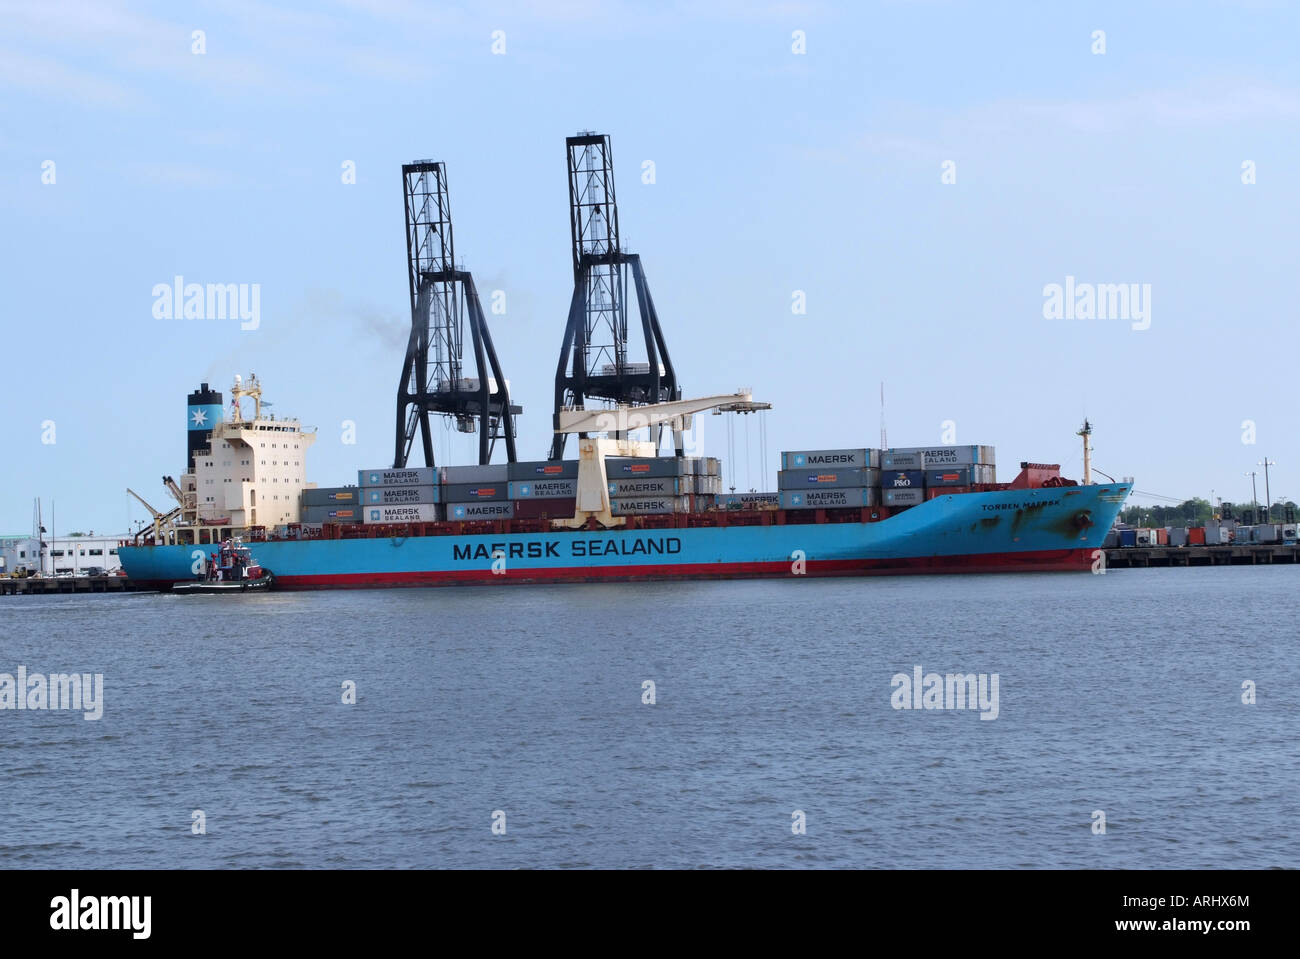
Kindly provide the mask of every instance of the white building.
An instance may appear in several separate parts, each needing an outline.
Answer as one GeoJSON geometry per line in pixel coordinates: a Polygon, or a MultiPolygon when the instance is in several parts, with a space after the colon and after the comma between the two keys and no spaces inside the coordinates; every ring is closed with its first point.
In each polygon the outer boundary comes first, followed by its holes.
{"type": "Polygon", "coordinates": [[[81,536],[47,536],[45,556],[40,557],[38,541],[29,535],[0,537],[0,557],[5,575],[23,569],[48,575],[63,573],[82,575],[95,568],[111,573],[121,567],[117,552],[119,544],[126,536],[99,536],[91,532],[81,536]]]}

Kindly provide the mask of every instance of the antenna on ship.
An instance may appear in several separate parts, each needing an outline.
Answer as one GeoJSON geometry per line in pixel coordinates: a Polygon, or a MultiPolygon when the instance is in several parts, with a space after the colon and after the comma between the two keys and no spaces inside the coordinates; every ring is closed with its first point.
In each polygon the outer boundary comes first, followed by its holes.
{"type": "Polygon", "coordinates": [[[1083,485],[1091,485],[1091,455],[1090,438],[1092,431],[1092,427],[1089,421],[1085,418],[1082,428],[1075,434],[1083,438],[1083,485]]]}
{"type": "Polygon", "coordinates": [[[887,437],[885,421],[885,399],[884,384],[881,380],[880,389],[880,442],[882,450],[888,449],[887,437]]]}

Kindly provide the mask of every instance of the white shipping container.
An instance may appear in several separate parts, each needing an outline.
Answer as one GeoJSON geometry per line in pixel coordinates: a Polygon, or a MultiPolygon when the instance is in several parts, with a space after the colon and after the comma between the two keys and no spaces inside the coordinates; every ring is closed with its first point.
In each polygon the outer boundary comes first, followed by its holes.
{"type": "Polygon", "coordinates": [[[650,515],[690,512],[690,497],[685,495],[677,496],[642,496],[612,498],[610,502],[612,515],[650,515]]]}
{"type": "Polygon", "coordinates": [[[448,520],[465,521],[474,521],[512,518],[514,514],[515,503],[508,501],[488,501],[486,502],[458,503],[446,505],[447,515],[448,520]]]}
{"type": "Polygon", "coordinates": [[[650,477],[638,479],[617,479],[609,481],[608,488],[610,497],[649,497],[674,496],[680,493],[688,493],[693,491],[693,487],[696,482],[707,477],[701,476],[685,476],[681,477],[650,477]]]}
{"type": "Polygon", "coordinates": [[[377,504],[363,506],[363,522],[367,524],[434,522],[439,521],[438,506],[434,504],[394,505],[377,504]]]}
{"type": "Polygon", "coordinates": [[[539,478],[519,481],[511,481],[508,485],[508,495],[511,500],[562,498],[572,498],[576,496],[578,479],[553,479],[539,478]]]}
{"type": "Polygon", "coordinates": [[[435,467],[400,468],[379,468],[359,471],[359,486],[365,488],[383,486],[426,486],[438,483],[435,467]]]}
{"type": "Polygon", "coordinates": [[[406,505],[435,504],[440,502],[440,487],[432,485],[425,486],[385,486],[368,488],[362,491],[363,505],[406,505]]]}
{"type": "Polygon", "coordinates": [[[882,504],[890,506],[899,506],[918,505],[925,501],[925,491],[920,488],[887,488],[882,490],[882,504]]]}
{"type": "Polygon", "coordinates": [[[914,454],[922,457],[923,462],[916,467],[934,468],[946,466],[965,466],[977,464],[995,464],[994,446],[961,445],[891,448],[885,454],[895,459],[892,465],[896,469],[904,465],[897,462],[898,457],[914,454]]]}
{"type": "Polygon", "coordinates": [[[803,451],[786,451],[781,453],[781,469],[786,470],[819,467],[844,469],[853,468],[872,468],[880,466],[879,449],[860,448],[856,449],[809,450],[803,451]]]}

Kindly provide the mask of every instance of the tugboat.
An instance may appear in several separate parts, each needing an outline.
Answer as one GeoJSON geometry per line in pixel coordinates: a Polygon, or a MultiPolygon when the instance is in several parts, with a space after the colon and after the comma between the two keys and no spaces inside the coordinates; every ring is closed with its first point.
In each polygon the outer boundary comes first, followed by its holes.
{"type": "Polygon", "coordinates": [[[252,556],[250,549],[237,539],[224,541],[216,552],[204,561],[204,570],[201,579],[172,583],[171,592],[181,594],[245,592],[270,590],[274,580],[273,574],[258,563],[252,556]]]}

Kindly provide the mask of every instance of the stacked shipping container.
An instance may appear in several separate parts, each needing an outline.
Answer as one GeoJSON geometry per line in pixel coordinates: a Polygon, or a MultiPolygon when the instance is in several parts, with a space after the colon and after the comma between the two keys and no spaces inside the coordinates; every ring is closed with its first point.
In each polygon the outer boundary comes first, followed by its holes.
{"type": "Polygon", "coordinates": [[[361,508],[361,492],[358,487],[349,486],[333,488],[312,488],[304,489],[301,496],[300,523],[314,525],[327,522],[336,523],[358,523],[362,521],[361,508]]]}
{"type": "MultiPolygon", "coordinates": [[[[466,521],[515,518],[548,519],[572,517],[575,511],[578,476],[577,460],[398,469],[382,468],[359,471],[358,486],[307,490],[302,497],[303,523],[344,522],[393,523],[449,520],[466,521]]],[[[711,509],[721,488],[720,463],[715,457],[657,457],[644,459],[612,458],[607,461],[612,510],[617,515],[642,515],[711,509]]]]}
{"type": "Polygon", "coordinates": [[[612,513],[616,515],[653,515],[704,511],[714,506],[722,484],[720,461],[714,457],[670,456],[649,458],[607,457],[605,463],[612,513]]]}
{"type": "Polygon", "coordinates": [[[442,518],[442,494],[435,469],[431,467],[360,470],[358,476],[362,502],[362,522],[370,524],[424,522],[436,522],[442,518]]]}
{"type": "Polygon", "coordinates": [[[778,480],[782,508],[796,509],[875,506],[879,504],[901,508],[920,504],[928,498],[969,492],[976,484],[996,483],[994,449],[988,446],[941,446],[881,449],[869,448],[783,452],[778,480]]]}
{"type": "Polygon", "coordinates": [[[781,453],[782,468],[778,473],[778,494],[780,508],[787,509],[857,508],[878,505],[880,483],[879,450],[863,448],[851,449],[794,451],[781,453]]]}
{"type": "MultiPolygon", "coordinates": [[[[722,494],[721,463],[713,457],[606,458],[611,510],[616,515],[650,515],[705,511],[720,505],[729,509],[775,507],[792,509],[857,508],[885,505],[903,508],[943,495],[968,492],[976,485],[996,482],[993,447],[984,446],[943,446],[886,449],[865,448],[782,452],[777,493],[722,494]]],[[[443,467],[360,470],[357,486],[305,490],[302,499],[302,523],[343,522],[390,523],[519,518],[546,519],[572,517],[576,505],[578,462],[572,460],[443,467]]]]}

